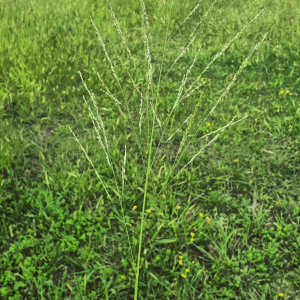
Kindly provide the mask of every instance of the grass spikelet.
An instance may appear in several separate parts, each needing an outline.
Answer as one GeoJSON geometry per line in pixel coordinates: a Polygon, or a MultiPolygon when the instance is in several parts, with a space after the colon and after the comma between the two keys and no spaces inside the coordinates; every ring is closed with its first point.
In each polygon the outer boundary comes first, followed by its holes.
{"type": "Polygon", "coordinates": [[[123,34],[119,25],[119,23],[114,13],[111,5],[109,1],[107,0],[108,4],[110,8],[110,10],[109,10],[112,16],[114,24],[117,29],[117,31],[119,34],[124,44],[129,56],[132,61],[133,59],[133,58],[131,54],[131,52],[128,47],[123,34]]]}

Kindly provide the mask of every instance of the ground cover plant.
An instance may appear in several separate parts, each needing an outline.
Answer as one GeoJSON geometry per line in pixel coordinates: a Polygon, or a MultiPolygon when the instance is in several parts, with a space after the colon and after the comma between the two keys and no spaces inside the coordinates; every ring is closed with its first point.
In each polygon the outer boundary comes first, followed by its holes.
{"type": "Polygon", "coordinates": [[[0,134],[0,216],[0,296],[5,299],[299,299],[300,273],[299,198],[300,192],[299,167],[300,122],[299,81],[299,9],[296,1],[233,1],[192,1],[182,3],[178,1],[45,1],[32,0],[1,3],[0,134]]]}

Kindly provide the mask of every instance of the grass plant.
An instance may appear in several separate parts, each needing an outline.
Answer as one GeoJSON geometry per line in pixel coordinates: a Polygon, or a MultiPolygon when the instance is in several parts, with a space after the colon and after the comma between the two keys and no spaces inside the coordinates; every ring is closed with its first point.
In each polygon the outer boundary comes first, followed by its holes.
{"type": "MultiPolygon", "coordinates": [[[[221,51],[217,53],[213,60],[204,70],[182,96],[188,77],[194,65],[202,45],[196,54],[192,63],[183,76],[181,85],[171,111],[167,114],[167,118],[162,129],[161,121],[157,115],[157,108],[161,100],[159,92],[161,82],[162,68],[164,61],[166,46],[166,42],[168,37],[170,21],[174,1],[171,2],[170,7],[169,19],[167,21],[167,26],[164,47],[160,64],[158,82],[156,88],[154,85],[150,46],[148,36],[151,32],[144,1],[140,0],[142,11],[143,34],[145,50],[145,54],[148,64],[148,69],[146,73],[147,84],[146,97],[140,92],[141,100],[140,108],[139,137],[137,134],[138,130],[134,129],[134,124],[129,122],[132,119],[125,94],[110,57],[101,36],[92,19],[91,20],[95,28],[108,62],[110,64],[112,73],[120,88],[124,97],[125,106],[129,117],[127,117],[121,107],[122,103],[113,96],[105,84],[101,81],[105,86],[108,95],[114,100],[121,114],[133,130],[133,134],[141,151],[143,151],[140,146],[144,134],[147,137],[143,144],[146,144],[146,150],[140,158],[147,157],[147,166],[145,171],[145,175],[141,216],[141,222],[139,236],[137,263],[133,262],[136,277],[135,281],[134,300],[138,300],[139,271],[141,267],[141,254],[143,241],[147,199],[149,191],[148,190],[149,178],[153,172],[152,167],[157,152],[162,149],[161,142],[164,137],[165,130],[174,111],[181,101],[190,96],[205,83],[205,81],[192,91],[193,85],[198,83],[211,64],[224,53],[224,52],[230,45],[259,15],[263,10],[252,19],[221,51]],[[152,154],[154,141],[155,136],[159,136],[159,141],[155,155],[152,154]],[[146,100],[146,120],[142,119],[143,113],[143,100],[146,100]],[[146,127],[143,133],[141,127],[142,122],[146,127]],[[146,25],[149,30],[146,34],[146,25]]],[[[91,109],[88,105],[89,115],[93,122],[97,137],[114,175],[115,186],[118,193],[120,204],[122,212],[122,216],[120,216],[106,185],[99,175],[93,163],[71,129],[70,129],[95,170],[103,188],[111,201],[115,212],[122,223],[127,234],[130,248],[132,255],[132,249],[126,224],[124,211],[122,205],[123,200],[125,168],[126,160],[126,144],[125,149],[124,161],[122,169],[122,188],[119,188],[119,183],[116,177],[115,170],[110,158],[112,149],[109,147],[103,121],[99,114],[94,95],[87,87],[80,72],[79,73],[81,78],[92,100],[97,112],[97,119],[93,114],[91,109]]],[[[207,115],[204,120],[212,114],[214,110],[236,80],[239,73],[245,68],[250,57],[260,44],[266,37],[266,33],[262,40],[253,49],[234,76],[231,82],[219,98],[216,104],[207,115]]],[[[233,119],[229,124],[211,133],[216,133],[215,137],[193,156],[189,161],[174,177],[178,176],[205,148],[217,139],[220,133],[233,123],[233,119]]],[[[133,59],[110,3],[107,0],[114,23],[119,34],[125,46],[131,60],[133,59]]],[[[177,58],[169,70],[172,70],[175,64],[184,54],[200,32],[200,30],[193,37],[177,58]]],[[[175,133],[179,131],[189,118],[195,117],[196,111],[187,118],[166,141],[166,143],[172,140],[175,133]]],[[[163,188],[154,197],[154,206],[158,197],[172,181],[168,181],[169,175],[163,184],[163,188]]],[[[193,14],[199,6],[200,2],[191,12],[185,21],[193,14]]],[[[132,86],[139,92],[134,81],[132,86]]],[[[182,152],[183,155],[188,148],[188,144],[182,152]]],[[[179,161],[176,154],[175,163],[179,161]]],[[[186,129],[185,135],[190,134],[186,129]]],[[[204,125],[202,121],[199,129],[204,125]]],[[[146,212],[151,213],[151,208],[146,212]]],[[[129,72],[130,79],[133,76],[129,72]]],[[[178,149],[182,149],[182,143],[178,149]]],[[[197,130],[192,137],[196,136],[197,130]]],[[[173,169],[169,174],[173,173],[173,169]]],[[[215,1],[212,6],[217,2],[215,1]]]]}
{"type": "Polygon", "coordinates": [[[0,212],[1,216],[0,243],[0,297],[7,299],[298,299],[300,283],[299,271],[300,253],[299,164],[300,122],[298,88],[299,66],[295,63],[299,53],[299,29],[295,24],[300,19],[295,1],[260,1],[227,3],[223,1],[193,1],[186,3],[175,1],[104,1],[89,3],[57,0],[45,3],[34,0],[30,2],[6,2],[1,9],[3,59],[0,74],[1,149],[0,156],[0,212]]]}

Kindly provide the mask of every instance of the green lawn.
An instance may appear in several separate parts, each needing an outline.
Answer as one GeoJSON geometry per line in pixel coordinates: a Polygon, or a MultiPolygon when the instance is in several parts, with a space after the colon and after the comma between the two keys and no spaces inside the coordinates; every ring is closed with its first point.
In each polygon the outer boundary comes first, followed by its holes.
{"type": "Polygon", "coordinates": [[[145,0],[146,18],[139,0],[110,0],[122,34],[118,33],[107,1],[16,0],[1,2],[0,8],[0,299],[123,299],[183,299],[300,299],[300,7],[297,0],[209,1],[199,1],[145,0]],[[93,119],[85,100],[97,117],[89,91],[95,95],[99,118],[93,119]],[[183,48],[190,44],[187,51],[177,60],[183,48]],[[105,50],[97,34],[95,27],[99,30],[105,50]]]}

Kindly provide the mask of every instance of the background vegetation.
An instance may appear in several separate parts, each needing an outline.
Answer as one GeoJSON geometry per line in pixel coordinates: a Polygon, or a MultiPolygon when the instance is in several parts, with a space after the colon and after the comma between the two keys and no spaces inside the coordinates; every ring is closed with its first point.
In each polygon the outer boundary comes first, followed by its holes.
{"type": "MultiPolygon", "coordinates": [[[[111,3],[135,61],[135,67],[130,63],[122,41],[115,29],[106,1],[37,0],[19,1],[2,1],[0,7],[0,244],[0,299],[133,299],[135,266],[142,207],[144,168],[131,129],[125,122],[111,99],[101,92],[102,86],[91,67],[98,72],[115,97],[121,101],[123,96],[113,76],[89,16],[93,19],[113,60],[133,116],[138,116],[140,100],[132,88],[125,70],[116,57],[117,53],[127,65],[142,90],[146,87],[147,62],[142,39],[141,10],[139,1],[112,0],[111,3]],[[87,94],[77,71],[81,71],[88,86],[95,94],[106,129],[113,160],[121,174],[125,143],[127,147],[126,177],[123,201],[123,207],[133,253],[132,258],[126,233],[117,218],[94,171],[69,130],[70,126],[86,150],[104,181],[113,186],[113,174],[99,145],[82,96],[87,94]]],[[[213,58],[261,9],[266,9],[205,73],[200,106],[191,131],[200,137],[225,125],[235,116],[239,118],[249,115],[247,119],[230,127],[191,164],[159,197],[159,201],[154,201],[173,164],[182,134],[178,133],[159,153],[150,178],[147,206],[152,212],[146,217],[140,274],[139,299],[299,299],[300,277],[300,180],[299,174],[300,152],[299,51],[300,47],[299,6],[296,0],[223,1],[216,3],[203,20],[204,27],[187,53],[178,62],[162,83],[157,116],[164,120],[174,104],[182,78],[202,43],[201,49],[187,86],[199,75],[213,58]],[[242,63],[267,31],[269,35],[252,57],[235,84],[213,114],[203,123],[205,117],[230,82],[242,63]]],[[[170,27],[173,37],[168,41],[163,76],[179,54],[200,18],[208,11],[213,1],[204,1],[192,17],[177,29],[198,1],[174,1],[170,27]]],[[[146,0],[145,4],[153,36],[150,45],[154,69],[153,80],[157,82],[171,0],[146,0]]],[[[166,138],[193,112],[200,98],[199,91],[176,108],[166,132],[166,138]]],[[[209,139],[192,143],[173,174],[189,160],[209,139]]],[[[134,125],[138,125],[139,118],[134,118],[134,125]]],[[[121,185],[121,175],[116,178],[121,185]]]]}

